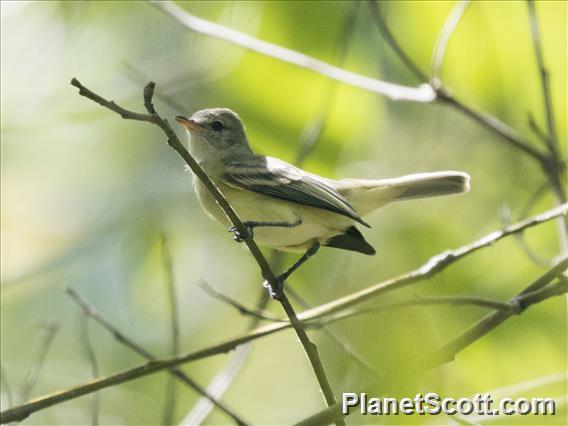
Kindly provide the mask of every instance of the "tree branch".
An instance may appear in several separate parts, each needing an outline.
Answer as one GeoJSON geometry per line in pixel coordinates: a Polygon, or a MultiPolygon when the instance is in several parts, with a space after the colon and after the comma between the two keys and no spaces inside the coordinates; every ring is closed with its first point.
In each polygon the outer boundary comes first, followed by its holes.
{"type": "MultiPolygon", "coordinates": [[[[451,264],[473,253],[483,247],[490,246],[501,239],[566,214],[568,210],[568,204],[566,204],[507,227],[503,230],[493,232],[482,238],[472,243],[454,250],[450,250],[433,257],[422,266],[408,273],[375,285],[339,299],[303,312],[298,315],[298,319],[305,323],[326,316],[357,304],[368,301],[372,297],[420,281],[424,280],[441,271],[451,264]]],[[[291,327],[290,323],[274,323],[256,329],[239,337],[227,340],[209,347],[172,358],[160,360],[155,360],[137,367],[66,390],[55,393],[6,410],[0,413],[0,422],[18,421],[24,419],[32,413],[51,406],[112,386],[142,377],[189,362],[227,352],[241,345],[291,327]]],[[[540,288],[537,281],[528,291],[532,291],[540,288]]]]}
{"type": "Polygon", "coordinates": [[[267,312],[262,311],[257,309],[252,309],[247,307],[238,301],[224,294],[220,293],[204,281],[201,281],[200,285],[205,292],[210,296],[225,303],[234,308],[241,314],[250,316],[250,317],[264,321],[277,322],[288,322],[287,320],[278,318],[274,316],[267,312]]]}
{"type": "Polygon", "coordinates": [[[428,81],[428,77],[403,49],[398,42],[390,30],[382,13],[376,1],[372,0],[367,0],[375,21],[377,24],[378,28],[387,42],[406,67],[414,74],[418,81],[423,82],[428,81]]]}
{"type": "MultiPolygon", "coordinates": [[[[542,92],[544,100],[544,105],[548,136],[545,140],[549,150],[549,156],[545,169],[550,183],[554,191],[559,204],[567,201],[565,185],[566,175],[566,160],[561,154],[558,146],[550,86],[549,75],[544,63],[544,59],[541,45],[539,27],[534,2],[531,0],[527,0],[533,42],[536,58],[541,80],[542,92]]],[[[563,255],[568,255],[568,219],[558,220],[559,235],[561,251],[563,255]]]]}
{"type": "MultiPolygon", "coordinates": [[[[330,79],[327,83],[327,89],[322,96],[316,112],[303,128],[299,138],[299,142],[294,161],[299,168],[315,148],[320,137],[326,126],[326,118],[332,105],[338,82],[330,79]]],[[[213,379],[207,389],[219,399],[225,393],[244,364],[250,352],[247,347],[242,346],[227,364],[213,379]]],[[[360,9],[360,3],[356,2],[348,6],[348,13],[344,20],[342,27],[337,36],[335,58],[337,64],[341,67],[347,52],[347,47],[354,32],[357,15],[360,9]]],[[[182,421],[183,425],[201,424],[207,417],[213,407],[207,400],[202,398],[191,410],[182,421]]],[[[325,326],[322,331],[332,338],[347,353],[351,355],[355,361],[361,365],[374,376],[378,376],[368,362],[356,353],[343,339],[339,339],[336,333],[325,326]]],[[[252,315],[245,331],[250,331],[258,326],[269,300],[264,291],[253,311],[262,315],[258,316],[252,315]]],[[[304,309],[310,308],[298,296],[292,286],[288,286],[287,291],[290,297],[304,309]]],[[[274,269],[279,269],[274,265],[282,262],[282,253],[273,250],[270,263],[274,269]]]]}
{"type": "MultiPolygon", "coordinates": [[[[157,359],[154,355],[136,343],[120,331],[84,300],[76,291],[71,288],[67,288],[66,292],[70,297],[81,309],[86,317],[90,317],[100,325],[112,334],[117,341],[141,356],[151,361],[157,359]]],[[[221,402],[212,397],[200,384],[180,370],[176,368],[170,368],[169,373],[200,394],[233,420],[238,425],[246,425],[247,423],[230,409],[221,402]]]]}
{"type": "MultiPolygon", "coordinates": [[[[155,85],[152,81],[144,88],[144,102],[149,114],[141,114],[126,110],[115,103],[105,99],[86,88],[77,79],[73,78],[71,84],[79,89],[79,94],[86,97],[107,108],[119,114],[126,119],[132,118],[136,120],[149,122],[160,127],[166,135],[169,144],[185,161],[194,173],[208,189],[224,212],[237,230],[244,234],[248,231],[234,210],[213,182],[194,159],[181,142],[166,120],[160,117],[155,111],[152,102],[155,85]]],[[[327,404],[332,405],[335,401],[334,394],[315,346],[310,340],[298,319],[294,310],[285,293],[283,293],[278,299],[290,321],[305,351],[327,404]]],[[[274,292],[277,288],[277,281],[265,258],[254,241],[254,239],[247,239],[245,242],[260,268],[263,277],[270,285],[274,292]]]]}
{"type": "Polygon", "coordinates": [[[501,311],[517,313],[518,307],[509,303],[497,301],[480,297],[470,296],[440,296],[436,297],[418,297],[414,299],[392,302],[361,308],[347,308],[329,316],[325,316],[321,320],[317,320],[308,323],[310,326],[324,324],[360,315],[381,313],[392,310],[418,306],[448,305],[453,306],[476,306],[488,308],[501,311]]]}
{"type": "Polygon", "coordinates": [[[430,102],[436,98],[436,94],[429,84],[423,84],[417,88],[404,86],[371,78],[345,70],[304,54],[258,39],[216,23],[205,20],[192,15],[171,1],[151,1],[154,5],[188,29],[211,37],[218,38],[270,57],[311,70],[341,82],[389,97],[390,99],[399,101],[430,102]]]}

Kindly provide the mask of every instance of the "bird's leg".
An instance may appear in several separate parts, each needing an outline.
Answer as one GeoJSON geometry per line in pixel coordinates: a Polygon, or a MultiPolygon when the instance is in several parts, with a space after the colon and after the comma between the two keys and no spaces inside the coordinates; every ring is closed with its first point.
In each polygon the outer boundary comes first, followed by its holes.
{"type": "Polygon", "coordinates": [[[264,287],[268,289],[271,297],[278,300],[283,293],[284,285],[285,280],[303,264],[311,257],[316,254],[320,247],[320,243],[316,242],[294,263],[294,264],[283,273],[276,277],[276,290],[266,280],[263,284],[264,287]]]}
{"type": "Polygon", "coordinates": [[[302,219],[298,219],[295,223],[285,222],[269,222],[251,221],[247,221],[243,222],[247,230],[248,231],[244,234],[238,231],[235,226],[231,226],[228,230],[228,232],[232,232],[235,236],[235,241],[240,242],[247,240],[252,239],[254,235],[253,229],[257,227],[281,227],[290,228],[298,226],[302,223],[302,219]]]}

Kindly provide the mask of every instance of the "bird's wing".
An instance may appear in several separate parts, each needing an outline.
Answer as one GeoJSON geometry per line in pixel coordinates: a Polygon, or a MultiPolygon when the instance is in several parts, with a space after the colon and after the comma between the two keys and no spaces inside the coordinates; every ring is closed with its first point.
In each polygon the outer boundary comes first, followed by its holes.
{"type": "Polygon", "coordinates": [[[225,183],[243,189],[317,208],[328,210],[348,217],[368,227],[369,226],[359,215],[347,200],[322,178],[305,172],[283,161],[270,157],[257,156],[246,158],[246,161],[234,161],[226,165],[223,176],[225,183]]]}

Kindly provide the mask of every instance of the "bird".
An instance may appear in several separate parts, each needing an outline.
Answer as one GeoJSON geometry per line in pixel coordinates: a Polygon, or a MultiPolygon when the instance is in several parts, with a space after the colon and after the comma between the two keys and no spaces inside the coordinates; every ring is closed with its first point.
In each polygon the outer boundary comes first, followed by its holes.
{"type": "Polygon", "coordinates": [[[444,171],[412,174],[394,178],[380,179],[330,179],[308,172],[277,158],[254,153],[250,146],[244,125],[238,114],[227,108],[208,108],[196,112],[190,117],[176,115],[176,121],[182,125],[187,133],[189,151],[240,217],[248,232],[244,234],[237,231],[204,184],[196,176],[193,181],[198,200],[206,213],[233,232],[237,241],[253,238],[258,244],[282,251],[303,253],[299,260],[277,278],[280,288],[287,277],[322,247],[330,247],[370,255],[376,254],[374,247],[366,240],[357,225],[370,228],[364,217],[389,203],[421,198],[465,193],[469,191],[469,174],[457,171],[444,171]]]}

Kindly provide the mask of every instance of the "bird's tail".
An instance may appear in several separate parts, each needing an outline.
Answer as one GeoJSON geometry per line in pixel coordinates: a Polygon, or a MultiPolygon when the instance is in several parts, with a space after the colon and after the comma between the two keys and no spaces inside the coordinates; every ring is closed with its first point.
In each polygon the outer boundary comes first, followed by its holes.
{"type": "Polygon", "coordinates": [[[401,191],[394,197],[393,201],[456,194],[464,193],[469,191],[469,176],[462,172],[447,171],[445,172],[440,172],[416,174],[405,176],[398,178],[385,180],[384,182],[391,185],[394,188],[401,191]]]}
{"type": "Polygon", "coordinates": [[[469,191],[469,177],[466,173],[453,171],[413,174],[391,179],[371,180],[350,179],[338,181],[338,189],[360,214],[364,215],[390,202],[421,198],[464,193],[469,191]]]}

